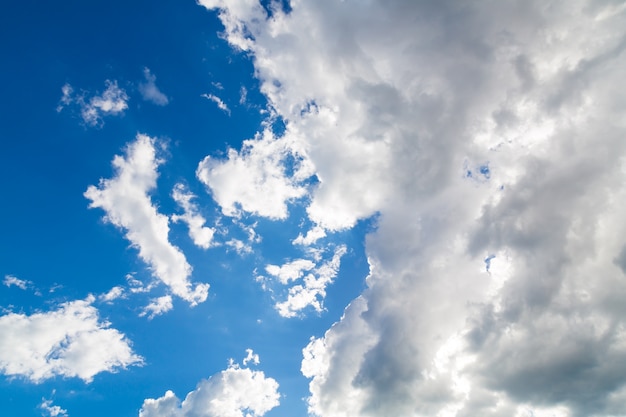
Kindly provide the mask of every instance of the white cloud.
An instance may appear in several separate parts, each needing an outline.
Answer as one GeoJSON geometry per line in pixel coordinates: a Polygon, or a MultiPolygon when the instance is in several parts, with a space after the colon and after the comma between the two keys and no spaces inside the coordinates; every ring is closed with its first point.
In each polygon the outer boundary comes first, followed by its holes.
{"type": "Polygon", "coordinates": [[[74,94],[74,89],[70,84],[66,83],[62,88],[62,96],[56,110],[60,112],[67,106],[74,103],[76,106],[84,123],[91,126],[103,126],[103,116],[117,115],[121,115],[128,107],[127,103],[129,98],[125,90],[119,87],[117,81],[105,80],[106,89],[102,94],[89,97],[87,93],[74,94]]]}
{"type": "Polygon", "coordinates": [[[297,259],[281,266],[270,264],[265,267],[266,272],[271,275],[278,278],[282,284],[287,284],[302,277],[305,271],[309,271],[315,267],[315,263],[306,259],[297,259]]]}
{"type": "Polygon", "coordinates": [[[0,371],[7,376],[20,376],[37,383],[56,376],[77,377],[89,382],[100,372],[112,372],[142,363],[142,358],[132,352],[130,343],[123,333],[110,327],[110,323],[100,321],[97,309],[91,305],[95,299],[91,296],[84,300],[80,300],[64,303],[57,310],[29,315],[13,313],[0,316],[0,332],[3,336],[0,340],[0,371]]]}
{"type": "Polygon", "coordinates": [[[306,235],[299,234],[297,238],[292,241],[293,245],[298,245],[309,246],[314,244],[320,239],[326,237],[325,229],[319,226],[315,226],[306,233],[306,235]]]}
{"type": "Polygon", "coordinates": [[[299,183],[310,175],[309,166],[300,162],[304,153],[295,151],[290,139],[276,138],[268,129],[252,140],[246,140],[241,151],[229,149],[227,159],[223,160],[208,156],[201,161],[196,172],[198,179],[209,188],[215,201],[220,205],[224,214],[228,216],[239,216],[243,211],[274,219],[283,219],[288,216],[287,203],[306,194],[306,189],[299,183]],[[293,178],[287,176],[284,164],[289,159],[293,160],[296,172],[293,178]]]}
{"type": "Polygon", "coordinates": [[[68,417],[67,410],[66,410],[57,405],[53,405],[53,400],[48,400],[44,398],[39,406],[42,411],[42,415],[52,417],[68,417]]]}
{"type": "Polygon", "coordinates": [[[219,109],[223,111],[229,115],[231,114],[231,112],[227,105],[223,102],[223,100],[216,96],[212,94],[202,94],[201,96],[213,102],[217,105],[219,109]]]}
{"type": "Polygon", "coordinates": [[[276,303],[276,308],[281,316],[286,317],[295,317],[301,311],[310,306],[318,312],[323,311],[323,301],[326,295],[326,287],[332,283],[338,272],[340,265],[341,258],[347,251],[347,247],[343,245],[336,248],[332,258],[315,269],[311,272],[304,275],[304,271],[310,271],[315,265],[312,261],[301,259],[288,263],[280,267],[273,265],[267,265],[266,271],[279,279],[282,284],[287,284],[293,281],[298,281],[298,283],[289,288],[286,300],[276,303]]]}
{"type": "Polygon", "coordinates": [[[5,275],[5,277],[3,281],[3,284],[8,287],[15,286],[23,290],[25,290],[32,286],[33,284],[31,281],[23,280],[16,277],[12,275],[5,275]]]}
{"type": "Polygon", "coordinates": [[[227,246],[235,250],[239,255],[243,255],[252,253],[253,251],[252,246],[248,244],[247,244],[241,240],[233,238],[226,242],[225,241],[226,246],[227,246]]]}
{"type": "Polygon", "coordinates": [[[156,316],[161,315],[173,309],[173,301],[171,295],[166,295],[151,300],[151,301],[142,311],[139,316],[142,317],[148,315],[148,319],[152,319],[156,316]]]}
{"type": "Polygon", "coordinates": [[[164,396],[156,399],[146,399],[139,413],[139,417],[261,417],[269,411],[279,405],[278,383],[273,379],[265,376],[262,371],[254,371],[231,364],[226,370],[222,371],[206,380],[202,380],[194,391],[190,392],[182,402],[176,396],[172,391],[167,391],[164,396]]]}
{"type": "Polygon", "coordinates": [[[156,84],[156,76],[152,74],[148,68],[144,68],[144,74],[145,82],[139,83],[139,90],[142,96],[145,101],[149,101],[155,104],[161,106],[166,106],[169,102],[168,97],[160,91],[156,84]]]}
{"type": "Polygon", "coordinates": [[[142,134],[138,134],[135,142],[130,143],[127,147],[125,156],[115,156],[113,163],[116,175],[110,179],[101,179],[98,186],[90,186],[84,194],[91,201],[90,208],[102,208],[106,213],[105,220],[126,231],[126,237],[139,251],[139,257],[150,266],[154,276],[170,288],[173,294],[178,296],[189,302],[193,306],[207,299],[209,284],[200,283],[193,286],[189,280],[192,270],[181,250],[168,241],[169,227],[167,216],[160,214],[152,204],[149,193],[156,188],[157,170],[162,161],[157,159],[154,139],[142,134]]]}
{"type": "MultiPolygon", "coordinates": [[[[325,230],[343,229],[377,213],[377,229],[367,237],[366,249],[370,264],[366,291],[347,308],[342,320],[306,348],[302,371],[311,379],[310,413],[324,417],[389,415],[442,416],[620,415],[619,401],[626,398],[624,286],[626,218],[619,212],[626,195],[626,126],[622,120],[626,105],[622,71],[626,64],[626,14],[617,6],[586,0],[552,2],[548,9],[543,2],[370,2],[342,1],[292,2],[289,15],[276,11],[269,20],[258,1],[200,1],[207,8],[219,7],[227,41],[253,56],[256,73],[273,110],[287,122],[285,137],[305,155],[319,181],[310,194],[309,219],[325,230]],[[466,168],[489,166],[489,175],[478,180],[466,177],[466,168]],[[485,257],[496,254],[489,272],[485,271],[485,257]]],[[[246,197],[217,200],[223,207],[254,207],[265,197],[257,186],[246,197]]]]}
{"type": "Polygon", "coordinates": [[[125,91],[118,86],[117,81],[113,81],[105,80],[106,90],[100,95],[93,96],[86,102],[82,96],[75,99],[79,101],[81,116],[84,122],[89,125],[94,126],[102,124],[102,117],[110,115],[118,115],[123,113],[127,108],[128,97],[125,91]]]}
{"type": "Polygon", "coordinates": [[[253,362],[251,363],[255,365],[261,364],[260,363],[259,355],[254,353],[253,350],[248,348],[246,351],[247,356],[243,360],[243,365],[246,366],[249,362],[253,362]]]}
{"type": "Polygon", "coordinates": [[[120,298],[124,298],[125,294],[124,293],[124,288],[120,286],[113,286],[107,293],[103,294],[101,294],[98,298],[102,301],[107,302],[105,303],[110,303],[115,300],[120,298]]]}
{"type": "Polygon", "coordinates": [[[213,239],[215,232],[214,228],[205,227],[206,220],[198,211],[196,204],[192,201],[196,196],[187,190],[183,184],[179,183],[175,185],[172,196],[184,213],[180,215],[171,216],[173,222],[183,221],[189,226],[189,235],[195,244],[203,249],[207,249],[213,245],[213,239]]]}

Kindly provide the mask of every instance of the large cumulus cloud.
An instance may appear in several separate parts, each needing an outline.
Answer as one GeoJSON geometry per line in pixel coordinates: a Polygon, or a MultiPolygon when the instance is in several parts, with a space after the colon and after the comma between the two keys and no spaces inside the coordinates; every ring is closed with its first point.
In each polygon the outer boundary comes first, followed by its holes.
{"type": "Polygon", "coordinates": [[[626,292],[624,255],[626,222],[621,214],[626,173],[623,70],[626,66],[626,12],[622,4],[606,1],[470,1],[369,1],[293,1],[288,15],[276,10],[269,16],[256,1],[226,2],[203,0],[199,3],[220,10],[226,38],[236,47],[251,53],[263,90],[275,112],[287,120],[286,135],[314,170],[319,182],[310,190],[309,217],[318,226],[329,231],[351,227],[357,220],[379,213],[377,230],[367,237],[367,251],[371,268],[365,292],[347,308],[344,317],[321,338],[313,339],[304,352],[303,373],[311,379],[310,413],[321,416],[421,416],[624,415],[619,406],[626,397],[624,363],[626,348],[623,299],[626,292]]]}

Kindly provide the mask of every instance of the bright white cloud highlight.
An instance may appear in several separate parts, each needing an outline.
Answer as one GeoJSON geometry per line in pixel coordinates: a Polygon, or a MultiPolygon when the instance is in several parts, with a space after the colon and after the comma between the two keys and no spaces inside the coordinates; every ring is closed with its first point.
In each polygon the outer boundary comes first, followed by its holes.
{"type": "Polygon", "coordinates": [[[79,94],[74,94],[74,88],[69,84],[65,84],[62,88],[62,95],[60,103],[57,107],[58,112],[62,111],[66,106],[75,103],[82,119],[84,123],[90,126],[103,126],[103,116],[120,115],[129,107],[127,103],[129,98],[125,90],[119,87],[117,81],[105,80],[106,89],[102,94],[89,96],[85,91],[79,94]]]}
{"type": "Polygon", "coordinates": [[[227,105],[223,102],[223,100],[216,96],[212,94],[202,94],[201,96],[215,103],[219,109],[223,111],[229,115],[231,114],[231,112],[227,105]]]}
{"type": "Polygon", "coordinates": [[[120,286],[116,286],[112,288],[108,292],[99,296],[99,299],[104,302],[109,303],[117,299],[122,298],[125,296],[124,292],[124,288],[120,286]]]}
{"type": "Polygon", "coordinates": [[[151,301],[143,310],[140,314],[141,318],[142,317],[147,315],[150,320],[156,316],[161,315],[173,309],[173,301],[171,295],[166,295],[151,300],[151,301]]]}
{"type": "Polygon", "coordinates": [[[243,360],[243,365],[246,366],[249,362],[253,362],[251,363],[255,365],[261,364],[260,363],[259,355],[254,353],[253,350],[248,348],[246,351],[247,356],[243,360]]]}
{"type": "Polygon", "coordinates": [[[176,396],[172,391],[167,391],[164,396],[157,399],[146,399],[139,413],[139,417],[261,417],[279,404],[278,383],[273,379],[265,376],[262,371],[255,371],[245,368],[241,368],[235,364],[206,380],[201,381],[194,391],[190,392],[182,402],[176,396]]]}
{"type": "Polygon", "coordinates": [[[175,185],[172,195],[173,199],[183,211],[183,215],[172,215],[171,217],[174,222],[182,221],[186,223],[189,229],[189,235],[195,244],[203,249],[207,249],[213,245],[213,240],[216,229],[205,226],[206,220],[199,212],[197,205],[193,201],[196,196],[192,193],[182,184],[179,183],[175,185]]]}
{"type": "Polygon", "coordinates": [[[346,246],[342,245],[336,248],[331,259],[316,268],[314,262],[304,259],[300,259],[289,262],[281,266],[273,265],[267,265],[265,269],[267,273],[278,279],[281,284],[286,285],[295,282],[289,289],[286,300],[277,302],[275,307],[280,315],[284,317],[294,317],[307,307],[312,307],[318,312],[323,311],[323,301],[326,295],[326,287],[332,283],[338,272],[342,256],[347,252],[346,246]]]}
{"type": "Polygon", "coordinates": [[[144,75],[145,81],[139,84],[139,91],[145,101],[149,101],[155,104],[160,106],[164,106],[168,104],[169,100],[167,96],[159,90],[159,89],[156,85],[156,76],[152,74],[148,68],[144,68],[144,75]]]}
{"type": "Polygon", "coordinates": [[[214,199],[221,207],[224,215],[238,217],[242,211],[273,219],[283,219],[288,216],[287,203],[305,195],[307,189],[299,183],[311,175],[309,166],[302,162],[304,152],[297,152],[289,140],[275,137],[268,129],[254,139],[245,141],[241,152],[229,148],[227,159],[220,159],[208,156],[201,161],[196,172],[198,179],[209,188],[214,199]],[[285,163],[289,159],[295,164],[295,174],[291,177],[286,174],[285,163]]]}
{"type": "Polygon", "coordinates": [[[35,383],[39,383],[56,376],[77,377],[89,383],[99,372],[115,372],[120,369],[125,369],[129,366],[142,364],[142,358],[134,353],[127,338],[119,331],[110,327],[110,323],[100,321],[97,309],[91,305],[95,299],[91,296],[86,299],[64,303],[57,310],[29,315],[13,313],[0,316],[0,332],[3,336],[0,340],[0,371],[7,376],[21,376],[35,383]]]}
{"type": "Polygon", "coordinates": [[[5,277],[3,281],[3,284],[8,287],[15,286],[23,290],[25,290],[32,286],[32,282],[30,281],[20,279],[12,275],[5,275],[5,277]]]}
{"type": "Polygon", "coordinates": [[[67,410],[66,410],[57,405],[53,405],[53,401],[49,400],[43,399],[41,404],[39,406],[45,416],[54,417],[68,417],[67,410]]]}
{"type": "Polygon", "coordinates": [[[101,179],[98,186],[90,186],[84,194],[91,201],[90,208],[102,208],[106,213],[105,220],[126,231],[126,237],[139,251],[139,256],[151,269],[154,276],[170,288],[173,294],[183,298],[193,306],[207,299],[209,285],[204,283],[193,285],[189,280],[192,270],[185,257],[178,247],[171,244],[168,239],[169,230],[168,217],[159,213],[152,204],[149,193],[156,188],[157,168],[163,162],[156,157],[155,140],[143,134],[138,134],[135,142],[128,144],[124,156],[116,155],[112,163],[115,170],[115,176],[110,179],[101,179]]]}
{"type": "MultiPolygon", "coordinates": [[[[322,417],[421,416],[524,416],[528,415],[597,416],[622,415],[626,391],[625,296],[626,220],[621,212],[626,196],[626,136],[623,70],[626,65],[626,14],[621,6],[586,0],[543,2],[473,2],[293,1],[289,15],[275,10],[270,19],[258,1],[200,0],[205,7],[218,8],[228,42],[253,56],[256,74],[273,110],[287,122],[285,137],[303,150],[319,182],[309,194],[308,219],[325,230],[345,229],[370,216],[377,215],[377,229],[366,238],[370,268],[366,291],[348,307],[342,319],[305,349],[302,370],[310,379],[309,413],[322,417]],[[489,176],[467,178],[466,168],[489,167],[489,176]],[[484,259],[497,253],[488,273],[484,259]]],[[[224,207],[255,208],[265,197],[257,186],[242,199],[240,193],[217,201],[224,207]]],[[[278,150],[267,158],[280,160],[278,150]]],[[[234,150],[229,160],[240,158],[234,150]]]]}

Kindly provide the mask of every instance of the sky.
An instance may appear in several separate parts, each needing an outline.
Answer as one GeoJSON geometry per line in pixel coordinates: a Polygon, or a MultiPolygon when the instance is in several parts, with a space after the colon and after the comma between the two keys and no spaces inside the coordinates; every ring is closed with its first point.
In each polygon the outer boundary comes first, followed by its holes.
{"type": "Polygon", "coordinates": [[[2,416],[273,417],[593,417],[626,416],[626,119],[626,2],[614,0],[527,1],[236,0],[90,1],[67,0],[61,3],[12,2],[0,16],[2,98],[0,105],[0,182],[4,198],[0,208],[0,405],[2,416]]]}

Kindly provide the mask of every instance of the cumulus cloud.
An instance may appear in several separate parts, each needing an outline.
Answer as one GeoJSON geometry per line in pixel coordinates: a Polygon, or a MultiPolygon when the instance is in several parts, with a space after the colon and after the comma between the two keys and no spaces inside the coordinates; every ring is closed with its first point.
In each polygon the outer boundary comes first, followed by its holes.
{"type": "Polygon", "coordinates": [[[124,288],[120,286],[116,286],[110,289],[107,293],[101,294],[98,298],[102,301],[107,303],[111,303],[115,300],[120,298],[124,298],[125,294],[124,293],[124,288]]]}
{"type": "MultiPolygon", "coordinates": [[[[619,403],[626,398],[624,319],[624,254],[626,221],[619,211],[626,195],[625,89],[621,81],[626,59],[626,15],[620,6],[595,1],[519,2],[368,2],[344,1],[292,2],[288,15],[276,9],[270,18],[258,1],[235,2],[200,0],[205,7],[218,8],[228,42],[252,56],[257,76],[273,110],[287,122],[284,136],[276,139],[290,144],[266,157],[280,167],[284,150],[298,148],[319,181],[308,193],[307,213],[311,221],[324,230],[345,229],[370,216],[377,215],[377,229],[368,236],[366,246],[370,267],[366,291],[349,306],[341,320],[304,350],[303,373],[310,378],[309,412],[319,416],[495,416],[558,415],[570,417],[620,415],[619,403]]],[[[240,209],[258,214],[266,194],[256,185],[221,194],[215,176],[213,195],[227,213],[240,209]]],[[[285,207],[276,217],[286,216],[285,194],[277,194],[271,207],[285,207]]],[[[240,152],[230,150],[229,160],[242,164],[240,152]]],[[[280,184],[298,184],[282,171],[280,184]]]]}
{"type": "Polygon", "coordinates": [[[96,298],[91,296],[86,299],[63,303],[57,310],[32,314],[10,313],[0,317],[0,332],[3,336],[0,340],[0,371],[7,376],[21,376],[37,384],[55,376],[76,377],[90,383],[94,376],[101,372],[114,372],[120,369],[125,369],[129,366],[142,364],[142,358],[133,352],[129,341],[124,334],[110,327],[110,323],[101,321],[97,309],[91,305],[96,298]]]}
{"type": "Polygon", "coordinates": [[[155,189],[158,175],[157,168],[162,162],[156,155],[156,141],[146,135],[138,134],[136,140],[128,145],[124,156],[116,155],[112,163],[116,173],[112,179],[101,179],[98,186],[90,186],[84,194],[91,201],[90,208],[102,208],[106,213],[105,220],[125,230],[127,239],[139,250],[139,256],[151,269],[154,276],[167,285],[173,294],[187,300],[192,306],[207,300],[209,284],[200,283],[193,286],[189,279],[192,269],[181,250],[168,241],[169,225],[168,217],[158,212],[148,194],[155,189]]]}
{"type": "Polygon", "coordinates": [[[300,183],[311,175],[310,167],[302,161],[304,152],[296,149],[289,139],[276,138],[271,131],[265,130],[254,139],[246,140],[241,151],[229,149],[227,158],[223,159],[207,156],[200,163],[196,172],[198,179],[208,187],[214,199],[221,207],[223,213],[228,216],[240,216],[242,211],[273,219],[285,219],[288,215],[287,203],[305,195],[307,189],[300,183]],[[286,160],[291,160],[296,168],[293,176],[287,176],[285,165],[286,160]]]}
{"type": "Polygon", "coordinates": [[[75,104],[84,123],[90,126],[103,126],[103,117],[113,115],[122,115],[128,107],[127,103],[129,98],[125,90],[119,87],[117,81],[105,80],[106,88],[102,94],[90,95],[86,92],[75,94],[72,86],[66,83],[62,88],[62,95],[60,103],[57,107],[57,112],[61,111],[66,107],[70,105],[75,104]]]}
{"type": "Polygon", "coordinates": [[[259,417],[264,415],[279,404],[278,383],[272,378],[266,377],[262,371],[253,371],[247,368],[242,368],[235,364],[231,364],[227,369],[199,383],[195,390],[187,394],[186,398],[181,402],[172,391],[167,391],[164,396],[156,399],[146,399],[139,413],[139,417],[259,417]]]}
{"type": "Polygon", "coordinates": [[[183,211],[183,215],[173,215],[171,217],[174,222],[182,221],[186,223],[189,229],[189,235],[195,244],[203,249],[207,249],[213,245],[213,239],[216,229],[205,226],[206,220],[199,212],[196,204],[192,201],[196,196],[192,193],[182,184],[179,183],[175,185],[172,196],[175,201],[183,211]]]}
{"type": "Polygon", "coordinates": [[[32,286],[33,284],[31,281],[25,280],[20,279],[12,275],[5,275],[5,277],[3,281],[3,284],[8,287],[15,286],[23,290],[25,290],[32,286]]]}
{"type": "Polygon", "coordinates": [[[145,81],[139,84],[139,91],[145,101],[149,101],[155,104],[160,106],[164,106],[168,104],[169,100],[167,96],[159,90],[159,89],[156,85],[156,76],[152,74],[150,70],[147,67],[143,69],[145,81]]]}

